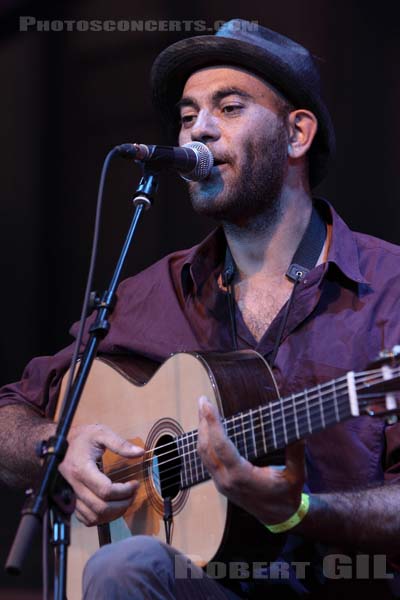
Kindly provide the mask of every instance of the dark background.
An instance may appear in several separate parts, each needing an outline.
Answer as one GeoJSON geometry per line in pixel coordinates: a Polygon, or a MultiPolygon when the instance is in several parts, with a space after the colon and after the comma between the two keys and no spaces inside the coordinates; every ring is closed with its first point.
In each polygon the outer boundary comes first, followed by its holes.
{"type": "MultiPolygon", "coordinates": [[[[1,124],[0,233],[1,287],[0,384],[18,379],[24,364],[35,355],[52,353],[69,342],[68,327],[78,317],[88,263],[98,179],[103,159],[112,146],[127,141],[166,143],[151,105],[148,78],[151,63],[159,51],[174,41],[197,32],[95,32],[51,33],[19,30],[19,15],[58,19],[204,20],[212,28],[215,21],[239,17],[257,21],[304,44],[319,58],[326,99],[337,130],[338,155],[329,177],[315,192],[328,198],[353,228],[400,243],[399,173],[400,105],[400,27],[394,1],[338,0],[282,0],[264,3],[232,0],[193,5],[181,0],[149,0],[141,4],[127,0],[88,0],[50,3],[1,0],[0,5],[0,114],[1,124]]],[[[200,240],[212,224],[192,214],[183,183],[176,176],[163,176],[156,204],[143,220],[125,272],[131,275],[176,248],[187,247],[200,240]]],[[[121,161],[112,165],[107,183],[101,245],[95,285],[100,290],[106,286],[131,216],[130,197],[140,174],[138,167],[121,161]]],[[[15,580],[0,573],[0,598],[35,598],[40,586],[40,547],[35,548],[23,579],[15,580]]],[[[23,494],[1,487],[0,564],[4,561],[16,525],[23,494]]]]}

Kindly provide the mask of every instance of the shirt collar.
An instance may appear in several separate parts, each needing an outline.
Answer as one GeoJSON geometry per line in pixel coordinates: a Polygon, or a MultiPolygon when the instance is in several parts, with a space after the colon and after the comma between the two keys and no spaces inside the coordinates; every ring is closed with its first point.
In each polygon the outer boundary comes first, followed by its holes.
{"type": "Polygon", "coordinates": [[[336,265],[348,279],[352,280],[358,283],[369,285],[369,281],[364,277],[360,269],[360,262],[359,251],[355,235],[337,213],[332,206],[327,200],[320,198],[315,198],[316,207],[317,207],[327,222],[332,224],[332,235],[328,252],[327,262],[336,265]]]}
{"type": "Polygon", "coordinates": [[[211,273],[215,271],[219,274],[223,267],[226,249],[226,240],[222,225],[215,229],[199,244],[189,250],[182,267],[181,276],[182,286],[185,298],[193,288],[196,294],[209,277],[211,273]]]}
{"type": "MultiPolygon", "coordinates": [[[[222,270],[226,251],[226,240],[222,226],[212,231],[202,242],[189,250],[186,256],[181,272],[181,282],[185,298],[193,288],[195,295],[214,271],[217,277],[222,270]]],[[[347,278],[361,284],[369,284],[361,272],[358,245],[354,234],[337,213],[327,200],[317,197],[314,201],[318,210],[320,211],[326,222],[332,224],[332,235],[327,260],[328,264],[335,264],[347,278]]]]}

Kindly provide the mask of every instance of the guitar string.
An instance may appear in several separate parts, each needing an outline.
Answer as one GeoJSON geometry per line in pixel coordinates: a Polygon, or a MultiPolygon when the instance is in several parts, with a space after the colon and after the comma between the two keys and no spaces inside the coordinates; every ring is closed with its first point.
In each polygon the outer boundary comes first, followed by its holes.
{"type": "MultiPolygon", "coordinates": [[[[293,403],[297,397],[303,397],[302,400],[296,403],[296,409],[302,409],[301,405],[306,403],[306,410],[308,405],[309,409],[320,405],[320,401],[326,401],[336,397],[334,396],[343,389],[347,389],[347,375],[335,380],[321,384],[318,390],[318,386],[307,391],[295,393],[281,400],[274,400],[267,404],[260,407],[239,413],[225,419],[226,423],[241,419],[246,418],[246,413],[250,414],[260,410],[271,413],[270,404],[273,405],[272,417],[283,418],[282,414],[289,405],[293,410],[293,403]],[[312,405],[309,403],[317,398],[318,402],[312,405]],[[338,385],[336,383],[344,379],[342,384],[338,385]],[[323,388],[330,388],[323,393],[323,388]],[[334,388],[334,392],[332,395],[332,388],[334,388]],[[328,394],[328,398],[323,396],[328,394]]],[[[357,373],[358,379],[366,379],[366,385],[362,387],[367,388],[375,383],[371,377],[365,378],[361,373],[357,373]]],[[[174,440],[158,447],[158,450],[177,445],[175,440],[174,440]]],[[[381,379],[382,375],[380,368],[373,371],[367,371],[367,374],[376,373],[375,378],[381,379]]],[[[125,464],[125,460],[120,460],[113,463],[114,467],[125,464]]],[[[193,435],[193,432],[185,432],[181,437],[193,435]]],[[[144,455],[149,454],[153,455],[154,450],[147,450],[144,455]]],[[[157,455],[160,458],[172,450],[168,450],[166,453],[157,455]]],[[[360,386],[360,381],[356,383],[360,386]]],[[[148,460],[153,460],[151,456],[148,460]]],[[[395,368],[393,372],[395,375],[395,368]]]]}
{"type": "MultiPolygon", "coordinates": [[[[268,413],[269,418],[271,415],[270,403],[272,406],[272,418],[283,418],[282,413],[288,406],[293,404],[292,395],[288,398],[283,399],[283,402],[279,400],[274,400],[266,405],[262,405],[250,411],[261,409],[263,412],[268,413]]],[[[301,404],[307,403],[306,408],[310,409],[319,406],[320,394],[308,395],[307,393],[307,397],[303,402],[298,402],[297,407],[302,409],[301,404]],[[312,400],[317,400],[317,403],[311,404],[312,400]]],[[[225,419],[225,422],[232,422],[242,420],[248,411],[243,411],[225,419]]],[[[176,447],[176,439],[162,445],[157,448],[158,450],[167,448],[172,446],[176,447]]],[[[343,390],[347,389],[347,381],[343,385],[337,386],[336,391],[340,392],[343,390]]],[[[154,449],[146,451],[140,458],[143,458],[146,454],[150,454],[151,456],[149,460],[153,459],[154,449]]],[[[114,461],[113,466],[124,465],[126,464],[126,460],[114,461]]],[[[195,430],[187,432],[178,437],[183,438],[193,434],[195,430]]],[[[170,453],[171,448],[162,454],[157,455],[158,459],[170,453]]],[[[324,397],[324,401],[328,400],[324,397]]],[[[268,424],[271,421],[267,421],[268,424]]]]}
{"type": "MultiPolygon", "coordinates": [[[[190,477],[185,477],[186,481],[186,485],[183,485],[183,488],[188,487],[205,480],[209,478],[210,476],[204,466],[197,451],[197,448],[194,448],[187,453],[186,452],[186,457],[191,454],[193,454],[195,459],[195,464],[191,459],[188,467],[188,471],[190,468],[190,477]],[[201,469],[201,476],[199,477],[198,469],[201,469]],[[195,476],[193,476],[193,469],[195,469],[195,476]]],[[[163,492],[173,487],[176,487],[177,483],[176,480],[178,475],[176,472],[176,466],[163,471],[163,476],[170,471],[175,469],[175,473],[172,477],[163,478],[163,484],[173,479],[175,480],[174,484],[162,487],[163,492]]],[[[257,458],[257,453],[250,452],[251,456],[247,458],[257,458]]],[[[236,447],[239,451],[242,456],[245,454],[240,447],[235,444],[236,447]]],[[[331,406],[330,409],[330,413],[336,413],[335,408],[331,406]]],[[[256,435],[257,441],[258,443],[261,438],[260,436],[256,435]]],[[[247,445],[245,440],[243,444],[243,439],[242,438],[242,446],[247,445]]],[[[343,396],[340,401],[342,407],[343,405],[343,396]]],[[[196,443],[196,438],[189,443],[196,443]]],[[[325,413],[326,418],[329,420],[329,415],[325,413]]],[[[291,429],[295,430],[295,426],[293,424],[291,429]]],[[[259,427],[255,426],[254,429],[255,430],[259,427]]],[[[256,443],[254,447],[255,451],[257,443],[256,443]]],[[[281,445],[284,447],[286,445],[285,443],[281,445]]],[[[275,446],[273,449],[274,450],[278,449],[275,446]]],[[[292,437],[294,437],[298,439],[297,435],[292,437]]],[[[345,404],[347,404],[347,400],[346,398],[345,404]]],[[[266,453],[268,453],[268,448],[267,448],[266,453]]],[[[156,478],[159,481],[158,475],[156,478]]],[[[150,475],[147,479],[152,477],[150,475]]],[[[231,435],[229,439],[232,439],[231,435]]],[[[185,484],[184,480],[182,483],[185,484]]],[[[181,471],[179,471],[180,476],[181,471]]],[[[130,477],[127,475],[128,479],[130,477]]],[[[182,489],[182,486],[179,487],[182,489]]],[[[263,453],[264,456],[264,450],[263,453]]]]}
{"type": "MultiPolygon", "coordinates": [[[[118,471],[113,471],[107,475],[112,476],[113,481],[122,481],[123,479],[130,480],[135,475],[145,470],[140,467],[135,472],[135,467],[133,464],[131,467],[127,467],[118,471]],[[127,472],[123,475],[115,478],[116,472],[120,473],[125,470],[127,472]]],[[[205,468],[195,447],[184,454],[185,458],[192,455],[195,460],[195,465],[191,458],[188,467],[196,469],[197,480],[198,479],[197,466],[203,470],[205,468]]],[[[163,469],[163,484],[172,479],[176,479],[180,475],[181,471],[177,472],[176,466],[172,466],[167,469],[163,469]],[[165,478],[164,475],[171,471],[174,471],[174,475],[165,478]]],[[[179,460],[182,455],[178,455],[171,459],[165,460],[160,464],[165,465],[171,462],[179,460]]],[[[254,427],[254,430],[257,443],[263,438],[259,435],[256,430],[261,429],[261,425],[254,427]]],[[[152,475],[144,475],[143,480],[154,478],[154,471],[152,475]]],[[[166,490],[175,486],[171,485],[162,489],[166,490]]],[[[272,446],[271,450],[277,450],[278,448],[272,446]]],[[[191,483],[196,483],[195,478],[191,477],[194,481],[191,483]]],[[[248,458],[256,458],[256,455],[252,456],[248,458]]],[[[229,435],[229,438],[232,442],[232,436],[229,435]]],[[[194,439],[191,443],[197,443],[194,439]]],[[[236,449],[241,450],[235,444],[236,449]]],[[[199,481],[204,480],[203,476],[199,481]]],[[[159,480],[158,474],[156,477],[159,480]]],[[[284,447],[285,443],[281,446],[284,447]]],[[[251,431],[249,429],[245,431],[251,431]]]]}
{"type": "MultiPolygon", "coordinates": [[[[292,404],[294,399],[300,397],[304,397],[304,399],[296,404],[297,406],[315,399],[320,399],[327,392],[321,392],[325,387],[330,389],[326,391],[332,390],[333,386],[335,387],[335,391],[340,391],[348,386],[347,375],[346,375],[333,381],[326,382],[317,386],[304,391],[295,393],[290,396],[280,400],[276,399],[265,405],[261,405],[262,409],[270,412],[269,406],[272,404],[278,407],[274,414],[282,413],[281,406],[285,407],[292,404]],[[342,385],[336,385],[339,381],[344,380],[342,385]],[[317,393],[312,394],[313,390],[317,393]]],[[[380,368],[375,370],[362,372],[355,374],[355,379],[365,379],[362,373],[376,373],[376,377],[378,377],[378,381],[371,381],[371,377],[365,380],[368,385],[372,385],[375,383],[383,382],[380,368]]],[[[228,420],[241,419],[242,417],[247,411],[243,411],[226,419],[228,420]]],[[[174,441],[159,446],[158,449],[165,448],[175,443],[174,441]]],[[[115,461],[114,465],[125,464],[125,460],[115,461]]],[[[188,435],[192,432],[186,432],[182,435],[188,435]]],[[[151,454],[154,450],[150,450],[146,453],[151,454]]],[[[259,407],[250,410],[259,410],[259,407]]]]}
{"type": "MultiPolygon", "coordinates": [[[[189,487],[194,484],[209,478],[209,474],[204,472],[204,466],[197,452],[197,448],[195,448],[185,455],[186,456],[193,454],[196,461],[194,465],[191,459],[190,463],[191,475],[190,477],[191,481],[186,477],[187,485],[183,487],[189,487]],[[198,466],[202,471],[202,475],[199,479],[197,468],[198,466]],[[196,468],[196,477],[193,477],[192,467],[196,468]]],[[[163,475],[164,475],[173,469],[175,471],[174,475],[166,478],[163,477],[163,484],[164,484],[172,479],[175,480],[174,484],[166,486],[163,485],[163,492],[176,486],[178,476],[180,480],[181,471],[177,472],[176,470],[176,466],[175,466],[163,471],[163,475]]],[[[131,474],[127,473],[125,476],[118,478],[118,481],[125,479],[129,480],[131,474]]],[[[174,460],[179,460],[179,458],[175,457],[162,463],[165,464],[174,460]]],[[[143,479],[146,480],[151,479],[151,476],[144,476],[143,479]]],[[[341,400],[341,404],[343,405],[343,400],[341,400]]],[[[261,437],[258,436],[258,442],[261,437]]],[[[256,457],[256,454],[250,458],[256,457]]],[[[158,476],[155,478],[159,481],[158,476]]],[[[258,429],[257,425],[254,429],[258,429]]],[[[180,489],[182,489],[182,486],[180,484],[180,489]]],[[[347,405],[347,399],[345,403],[347,405]]],[[[332,409],[331,412],[335,412],[332,409]]],[[[190,443],[196,443],[194,441],[190,443]]],[[[154,472],[153,474],[152,474],[154,479],[154,472]]],[[[283,448],[285,445],[283,443],[283,448]]],[[[181,484],[181,481],[178,482],[181,484]]]]}
{"type": "MultiPolygon", "coordinates": [[[[248,440],[243,438],[243,433],[244,435],[250,431],[257,435],[257,429],[261,429],[272,422],[268,419],[266,422],[265,420],[261,421],[262,417],[261,418],[260,411],[265,407],[259,407],[261,408],[254,409],[250,411],[250,414],[243,415],[247,422],[246,424],[250,424],[254,415],[260,420],[260,424],[257,426],[253,426],[247,429],[239,431],[239,433],[242,437],[241,441],[243,446],[246,445],[247,447],[248,440]]],[[[185,434],[186,439],[186,447],[188,448],[193,445],[197,443],[197,431],[185,434]],[[192,438],[189,442],[189,435],[192,438]]],[[[330,407],[325,406],[323,413],[326,420],[330,421],[330,415],[327,411],[328,408],[331,413],[335,413],[335,418],[332,422],[337,421],[337,415],[339,406],[337,407],[330,405],[330,407]]],[[[296,430],[296,434],[295,438],[298,438],[297,433],[304,423],[304,419],[302,420],[301,418],[297,420],[297,428],[295,424],[289,424],[292,430],[296,430]]],[[[234,439],[235,434],[232,430],[232,435],[228,428],[230,425],[233,430],[234,423],[232,421],[226,423],[227,425],[226,429],[229,436],[234,439]]],[[[180,457],[184,458],[192,453],[196,453],[196,447],[188,452],[179,454],[179,458],[180,457]]],[[[316,406],[320,409],[320,404],[319,402],[316,404],[310,405],[306,408],[313,410],[316,406]]],[[[175,460],[178,460],[176,456],[166,461],[162,461],[160,464],[164,465],[168,462],[175,460]]],[[[284,416],[282,415],[280,410],[276,410],[274,414],[278,413],[279,417],[277,418],[283,420],[284,416]]],[[[112,473],[109,474],[115,475],[122,470],[113,469],[112,473]]],[[[279,427],[279,420],[275,420],[275,423],[278,429],[279,427]]],[[[174,445],[174,451],[176,452],[175,442],[168,443],[174,445]]],[[[256,439],[254,439],[255,444],[260,441],[259,437],[256,442],[256,439]]],[[[171,454],[171,451],[163,454],[166,455],[171,454]]],[[[241,420],[241,424],[243,427],[243,417],[241,420]]],[[[162,457],[164,455],[158,455],[158,459],[162,457]]],[[[124,467],[129,470],[132,467],[124,467]]],[[[194,465],[190,464],[189,466],[191,467],[194,465]]],[[[239,417],[235,416],[236,420],[239,417]]],[[[308,414],[307,419],[308,421],[308,414]]],[[[322,418],[321,421],[322,424],[322,418]]]]}
{"type": "MultiPolygon", "coordinates": [[[[178,460],[182,458],[184,459],[192,454],[196,449],[188,447],[196,442],[192,439],[185,444],[188,449],[188,451],[181,453],[167,460],[163,460],[159,465],[164,465],[170,462],[178,460]]],[[[257,441],[261,440],[261,436],[258,436],[258,430],[262,433],[262,428],[266,428],[272,422],[268,420],[263,423],[256,425],[252,428],[251,427],[240,431],[239,435],[242,436],[253,430],[258,437],[257,441]]],[[[126,470],[134,469],[135,466],[139,466],[139,472],[146,463],[151,463],[154,458],[154,455],[151,459],[147,459],[138,465],[127,465],[119,469],[114,469],[107,474],[110,476],[115,476],[116,474],[126,470]]],[[[338,396],[340,408],[347,405],[347,398],[344,396],[338,396]]],[[[174,448],[168,452],[167,452],[162,455],[157,456],[157,460],[162,456],[167,457],[173,452],[177,452],[176,447],[176,443],[172,442],[174,448]]],[[[328,407],[328,409],[332,415],[335,411],[334,407],[328,407]]],[[[231,440],[234,438],[234,433],[231,434],[228,430],[228,434],[231,440]]],[[[325,411],[327,419],[329,419],[329,415],[327,411],[325,411]]],[[[197,430],[192,435],[197,438],[197,430]]],[[[277,425],[276,429],[280,428],[278,422],[276,421],[277,425]]],[[[247,424],[251,424],[249,420],[247,424]]],[[[303,424],[305,421],[303,418],[303,424]]]]}
{"type": "MultiPolygon", "coordinates": [[[[257,453],[261,451],[262,455],[286,445],[291,441],[304,437],[307,432],[311,433],[308,420],[306,431],[302,431],[305,419],[300,418],[297,423],[289,423],[286,430],[286,435],[284,435],[282,426],[279,422],[282,417],[275,421],[274,434],[274,443],[271,442],[271,431],[267,433],[271,420],[262,420],[259,414],[256,415],[259,422],[256,426],[249,415],[245,417],[246,421],[241,423],[241,427],[250,425],[250,427],[240,430],[236,435],[232,423],[225,429],[228,436],[241,454],[247,458],[257,457],[257,453]],[[249,440],[246,434],[251,431],[253,437],[249,440]],[[276,438],[282,438],[282,443],[276,444],[276,438]],[[269,434],[268,443],[265,439],[269,434]]],[[[160,467],[163,467],[163,478],[165,482],[165,475],[171,470],[176,471],[176,464],[165,470],[165,464],[174,463],[178,460],[183,460],[183,470],[190,470],[190,478],[193,479],[193,469],[202,468],[202,463],[197,451],[197,443],[198,435],[197,431],[192,434],[190,441],[188,435],[185,443],[186,451],[182,453],[176,447],[175,442],[173,450],[162,456],[167,457],[173,454],[172,458],[165,459],[160,461],[160,467]]],[[[321,418],[322,428],[318,426],[317,431],[338,422],[338,414],[344,406],[348,407],[348,398],[342,399],[340,395],[337,399],[337,406],[332,406],[324,409],[324,423],[321,418]]],[[[140,463],[138,471],[133,464],[117,469],[113,469],[109,474],[112,478],[120,480],[121,476],[126,478],[129,474],[134,475],[140,473],[146,462],[152,462],[153,458],[140,463]]]]}
{"type": "MultiPolygon", "coordinates": [[[[191,476],[191,482],[186,477],[187,484],[182,486],[182,482],[180,478],[180,473],[175,472],[175,475],[163,479],[163,484],[173,479],[175,483],[165,486],[164,484],[162,487],[162,493],[164,493],[168,490],[176,488],[177,485],[179,485],[179,491],[200,482],[210,479],[210,475],[204,466],[201,462],[199,457],[198,463],[202,471],[200,479],[196,470],[196,477],[191,476]]],[[[130,474],[125,475],[117,480],[121,482],[124,478],[128,481],[132,478],[130,474]]],[[[143,478],[144,481],[151,480],[152,476],[150,475],[145,475],[143,478]]],[[[157,475],[155,479],[159,482],[159,478],[157,475]]],[[[154,479],[154,473],[153,476],[154,479]]]]}
{"type": "MultiPolygon", "coordinates": [[[[348,403],[347,392],[344,396],[335,394],[338,401],[337,411],[335,405],[331,405],[325,408],[324,413],[325,419],[329,421],[329,424],[333,424],[333,422],[337,421],[337,417],[336,413],[339,412],[339,406],[341,408],[348,403]],[[335,413],[335,418],[332,423],[330,422],[331,414],[335,413]]],[[[240,435],[242,436],[250,431],[254,432],[254,437],[255,447],[262,438],[264,432],[261,430],[272,422],[269,420],[262,422],[258,425],[254,426],[239,432],[240,435]],[[260,430],[262,435],[260,437],[257,430],[260,430]]],[[[195,447],[182,454],[178,452],[175,457],[163,461],[159,464],[163,466],[169,462],[176,461],[181,459],[185,460],[188,456],[193,455],[198,462],[200,458],[197,452],[197,448],[195,447]]],[[[115,479],[116,474],[124,470],[129,471],[133,476],[135,473],[135,466],[132,465],[118,470],[114,469],[108,474],[115,479]]],[[[188,439],[190,434],[192,436],[192,440],[187,439],[186,443],[186,447],[197,444],[197,431],[195,431],[185,435],[188,439]]],[[[291,429],[296,431],[295,439],[298,439],[297,432],[301,427],[305,420],[301,418],[297,420],[297,428],[295,424],[290,424],[291,429]]],[[[246,425],[250,424],[251,418],[250,413],[244,417],[247,421],[246,425]]],[[[227,431],[227,433],[231,440],[234,439],[235,433],[227,431]]],[[[175,466],[163,471],[163,475],[171,470],[176,470],[175,466]]],[[[312,409],[319,406],[319,402],[307,407],[312,409]]],[[[197,464],[193,465],[191,460],[188,466],[191,470],[193,466],[197,469],[197,464]]],[[[241,444],[247,446],[247,441],[242,437],[241,444]]],[[[142,462],[137,472],[141,471],[143,466],[142,462]]],[[[174,444],[174,452],[177,452],[175,442],[171,442],[174,444]]],[[[259,414],[259,409],[255,409],[251,411],[253,413],[257,411],[259,414]]],[[[171,451],[163,454],[166,456],[171,453],[171,451]]],[[[278,420],[276,421],[277,429],[279,426],[278,420]]],[[[283,421],[283,414],[279,416],[283,421]]],[[[145,461],[143,462],[151,462],[152,459],[145,461]]],[[[158,455],[158,459],[164,455],[158,455]]],[[[258,413],[257,418],[261,419],[258,413]]],[[[163,480],[164,482],[168,480],[168,478],[163,480]]],[[[127,472],[124,477],[128,476],[127,472]]],[[[232,421],[229,425],[233,425],[232,421]]],[[[308,415],[307,420],[308,422],[308,415]]]]}
{"type": "MultiPolygon", "coordinates": [[[[325,387],[330,389],[326,391],[332,390],[333,381],[323,383],[319,387],[311,388],[302,392],[295,393],[294,398],[304,396],[304,400],[298,402],[298,406],[304,403],[309,402],[315,399],[320,399],[321,396],[327,392],[321,392],[325,387]]],[[[282,412],[282,407],[284,408],[293,402],[292,395],[283,399],[275,399],[265,405],[261,405],[262,409],[270,413],[270,404],[276,405],[277,408],[272,415],[276,415],[282,412]]],[[[335,380],[335,390],[340,392],[342,389],[346,389],[348,384],[347,381],[347,374],[335,380]],[[343,384],[337,385],[341,380],[343,380],[343,384]]],[[[243,411],[226,419],[229,420],[241,419],[245,411],[243,411]]],[[[158,450],[168,447],[176,443],[175,441],[171,441],[158,447],[158,450]]],[[[115,461],[114,465],[125,464],[125,460],[115,461]]],[[[150,450],[145,453],[152,454],[154,450],[150,450]]],[[[182,435],[188,435],[192,432],[186,432],[182,435]]],[[[258,408],[253,410],[259,410],[259,406],[258,408]]],[[[159,457],[163,456],[162,453],[159,457]]]]}
{"type": "MultiPolygon", "coordinates": [[[[227,426],[226,429],[230,426],[233,427],[235,426],[234,420],[241,420],[240,426],[243,427],[243,418],[247,420],[246,424],[250,424],[253,415],[256,413],[256,418],[261,419],[260,414],[260,409],[262,412],[265,407],[258,407],[260,408],[250,410],[250,414],[235,415],[234,419],[230,419],[225,422],[227,426]]],[[[289,424],[293,430],[297,430],[303,426],[305,420],[307,420],[309,425],[309,414],[310,408],[312,412],[316,408],[320,408],[320,402],[318,402],[313,404],[309,403],[308,407],[306,406],[307,415],[306,419],[302,419],[303,415],[299,415],[300,417],[297,421],[297,429],[295,424],[289,424]]],[[[257,429],[260,429],[271,424],[271,421],[268,413],[268,418],[266,421],[264,417],[262,422],[256,427],[251,427],[240,431],[239,435],[243,436],[250,431],[254,431],[255,434],[257,434],[257,429]]],[[[282,414],[283,411],[279,408],[275,411],[274,428],[276,430],[283,426],[283,421],[286,416],[282,414]],[[282,423],[279,422],[282,420],[282,423]]],[[[185,444],[187,448],[195,443],[194,438],[195,436],[197,441],[197,430],[187,433],[180,438],[186,437],[186,441],[185,444]],[[192,438],[189,442],[189,437],[190,435],[192,438]]],[[[113,469],[109,474],[110,476],[114,476],[118,473],[125,470],[129,471],[135,466],[126,466],[126,461],[121,463],[125,465],[120,469],[113,469]]],[[[177,452],[176,447],[176,441],[174,440],[165,445],[172,446],[173,448],[167,452],[157,456],[158,459],[171,454],[171,452],[177,452]]],[[[336,411],[335,405],[330,405],[330,407],[326,406],[323,412],[325,419],[329,420],[329,416],[326,409],[330,409],[330,412],[339,412],[339,406],[336,411]]],[[[178,453],[180,458],[184,459],[192,453],[195,452],[195,449],[187,452],[183,452],[178,453]]],[[[177,455],[167,461],[161,461],[160,465],[163,465],[170,461],[177,460],[177,455]]],[[[140,469],[143,467],[146,462],[151,462],[153,459],[153,455],[151,458],[141,462],[140,469]]],[[[242,439],[242,446],[247,445],[248,440],[243,438],[242,439]]],[[[336,394],[336,401],[341,397],[337,393],[331,396],[334,398],[336,394]]],[[[346,392],[345,399],[345,405],[348,401],[347,394],[346,392]]],[[[148,454],[152,453],[152,451],[147,451],[148,454]]],[[[341,402],[341,409],[343,405],[343,402],[341,402]]],[[[337,420],[337,414],[336,417],[333,421],[337,420]]],[[[304,408],[300,410],[304,412],[304,408]]],[[[295,438],[299,437],[296,434],[295,438]]],[[[114,463],[114,467],[117,465],[114,463]]],[[[189,466],[192,467],[191,463],[189,466]]],[[[263,433],[261,430],[261,434],[263,433]]],[[[322,424],[322,417],[321,422],[322,424]]]]}

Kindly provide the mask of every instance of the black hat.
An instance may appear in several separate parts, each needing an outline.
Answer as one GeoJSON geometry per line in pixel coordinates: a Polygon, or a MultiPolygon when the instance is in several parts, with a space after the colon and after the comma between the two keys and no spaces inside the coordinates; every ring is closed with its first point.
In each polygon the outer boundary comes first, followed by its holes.
{"type": "Polygon", "coordinates": [[[152,76],[153,98],[156,106],[165,120],[174,126],[176,133],[177,121],[176,104],[180,98],[187,79],[195,71],[206,66],[231,65],[242,67],[260,76],[275,88],[296,108],[303,108],[312,111],[318,120],[318,130],[310,150],[310,182],[312,187],[318,184],[326,174],[329,161],[335,151],[335,134],[329,113],[321,97],[319,71],[308,50],[297,43],[280,34],[254,23],[239,19],[235,19],[224,24],[215,35],[206,35],[184,39],[166,48],[156,59],[152,68],[152,76]]]}

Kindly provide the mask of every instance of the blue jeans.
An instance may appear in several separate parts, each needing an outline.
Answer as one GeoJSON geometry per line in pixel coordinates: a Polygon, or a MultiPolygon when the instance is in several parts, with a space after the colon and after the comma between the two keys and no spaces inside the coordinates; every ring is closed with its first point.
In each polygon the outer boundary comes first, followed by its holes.
{"type": "Polygon", "coordinates": [[[134,536],[117,543],[104,546],[90,558],[85,568],[83,578],[83,600],[221,600],[240,600],[239,596],[226,589],[215,580],[211,579],[198,567],[193,564],[183,555],[171,547],[150,536],[134,536]]]}

